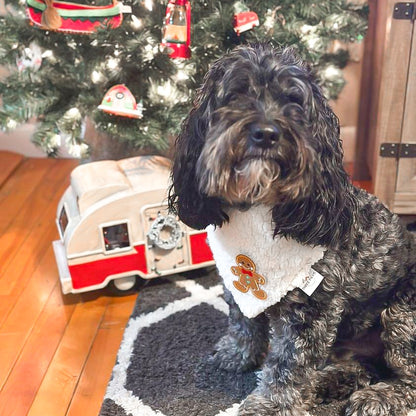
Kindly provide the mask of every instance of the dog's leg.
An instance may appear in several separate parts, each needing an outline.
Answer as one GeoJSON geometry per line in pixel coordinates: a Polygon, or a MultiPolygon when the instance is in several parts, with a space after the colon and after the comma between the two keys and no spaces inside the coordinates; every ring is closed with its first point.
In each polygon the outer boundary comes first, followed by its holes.
{"type": "Polygon", "coordinates": [[[346,416],[402,416],[407,415],[409,409],[416,409],[416,288],[409,285],[400,299],[382,312],[381,321],[383,329],[382,338],[385,348],[385,358],[388,365],[395,373],[396,378],[370,386],[353,394],[350,399],[345,412],[346,416]]]}
{"type": "MultiPolygon", "coordinates": [[[[312,396],[310,400],[311,404],[318,404],[324,402],[329,402],[333,400],[340,400],[347,399],[352,393],[369,385],[371,380],[371,377],[367,370],[357,362],[344,361],[346,362],[338,362],[327,366],[322,370],[317,371],[314,380],[314,387],[312,392],[312,396]]],[[[302,394],[304,401],[307,401],[305,394],[302,394]]]]}
{"type": "Polygon", "coordinates": [[[268,324],[266,316],[262,314],[253,319],[246,318],[241,312],[239,308],[233,299],[231,293],[224,288],[224,296],[230,308],[228,333],[218,342],[213,353],[209,359],[212,364],[220,368],[231,371],[243,371],[259,367],[263,362],[267,352],[268,344],[268,324]]]}
{"type": "Polygon", "coordinates": [[[281,303],[268,309],[267,313],[270,327],[270,347],[269,352],[259,377],[259,385],[240,407],[239,416],[303,416],[307,414],[306,409],[311,407],[309,400],[313,396],[317,369],[323,368],[329,355],[329,351],[335,340],[338,326],[342,316],[343,307],[339,297],[330,296],[318,303],[308,301],[307,297],[301,291],[296,289],[288,294],[281,303]]]}

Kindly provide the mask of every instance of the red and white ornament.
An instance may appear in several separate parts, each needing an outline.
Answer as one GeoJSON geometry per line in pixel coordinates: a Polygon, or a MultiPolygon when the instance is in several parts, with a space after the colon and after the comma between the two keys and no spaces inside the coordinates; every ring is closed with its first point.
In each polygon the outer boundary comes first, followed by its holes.
{"type": "Polygon", "coordinates": [[[235,32],[239,35],[243,32],[250,30],[259,25],[259,20],[258,16],[255,12],[249,11],[243,11],[245,12],[235,13],[233,20],[233,24],[235,32]]]}
{"type": "Polygon", "coordinates": [[[103,99],[100,106],[98,108],[101,110],[110,114],[126,117],[133,118],[142,118],[143,114],[142,113],[143,107],[141,103],[137,104],[135,98],[131,92],[124,84],[119,84],[114,86],[108,90],[103,99]]]}
{"type": "Polygon", "coordinates": [[[191,29],[191,8],[189,0],[170,0],[167,6],[166,15],[163,26],[161,46],[167,50],[171,58],[190,58],[191,54],[190,45],[191,29]]]}

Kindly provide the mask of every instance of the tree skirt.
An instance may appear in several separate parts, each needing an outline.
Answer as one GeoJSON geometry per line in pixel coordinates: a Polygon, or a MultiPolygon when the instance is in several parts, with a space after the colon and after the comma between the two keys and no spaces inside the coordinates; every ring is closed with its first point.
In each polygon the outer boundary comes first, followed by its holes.
{"type": "MultiPolygon", "coordinates": [[[[127,326],[117,359],[101,410],[100,416],[225,416],[237,415],[238,406],[256,385],[256,372],[232,373],[216,370],[205,364],[205,357],[212,351],[215,344],[226,332],[228,307],[222,296],[223,290],[214,270],[193,273],[192,279],[176,276],[151,281],[139,294],[136,305],[127,326]]],[[[310,416],[340,416],[343,403],[336,402],[320,406],[310,416]]],[[[409,416],[416,416],[416,412],[412,412],[409,416]]]]}

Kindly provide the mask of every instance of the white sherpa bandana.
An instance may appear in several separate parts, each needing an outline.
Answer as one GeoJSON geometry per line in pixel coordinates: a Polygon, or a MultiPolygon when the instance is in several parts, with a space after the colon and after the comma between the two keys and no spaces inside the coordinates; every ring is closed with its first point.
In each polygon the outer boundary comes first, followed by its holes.
{"type": "Polygon", "coordinates": [[[232,294],[242,313],[248,318],[252,318],[263,312],[269,307],[275,304],[291,290],[298,287],[310,296],[324,278],[310,267],[323,257],[325,249],[320,246],[313,247],[300,244],[294,240],[279,237],[273,238],[274,227],[272,221],[271,208],[260,204],[246,211],[233,210],[229,212],[229,223],[225,223],[220,229],[210,225],[207,229],[208,239],[218,269],[226,287],[232,294]]]}

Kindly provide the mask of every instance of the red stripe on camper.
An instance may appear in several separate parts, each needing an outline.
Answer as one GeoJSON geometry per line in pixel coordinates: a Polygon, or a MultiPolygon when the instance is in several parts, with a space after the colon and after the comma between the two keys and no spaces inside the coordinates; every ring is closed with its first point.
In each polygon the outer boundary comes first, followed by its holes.
{"type": "Polygon", "coordinates": [[[189,236],[190,240],[191,254],[192,264],[197,264],[205,262],[212,261],[213,257],[212,253],[207,243],[207,233],[203,232],[202,233],[189,236]]]}
{"type": "Polygon", "coordinates": [[[79,289],[100,284],[104,282],[107,276],[120,273],[140,271],[146,274],[148,273],[145,254],[145,245],[134,246],[136,253],[117,257],[113,257],[76,265],[70,265],[69,270],[71,275],[73,288],[75,289],[79,289]]]}

